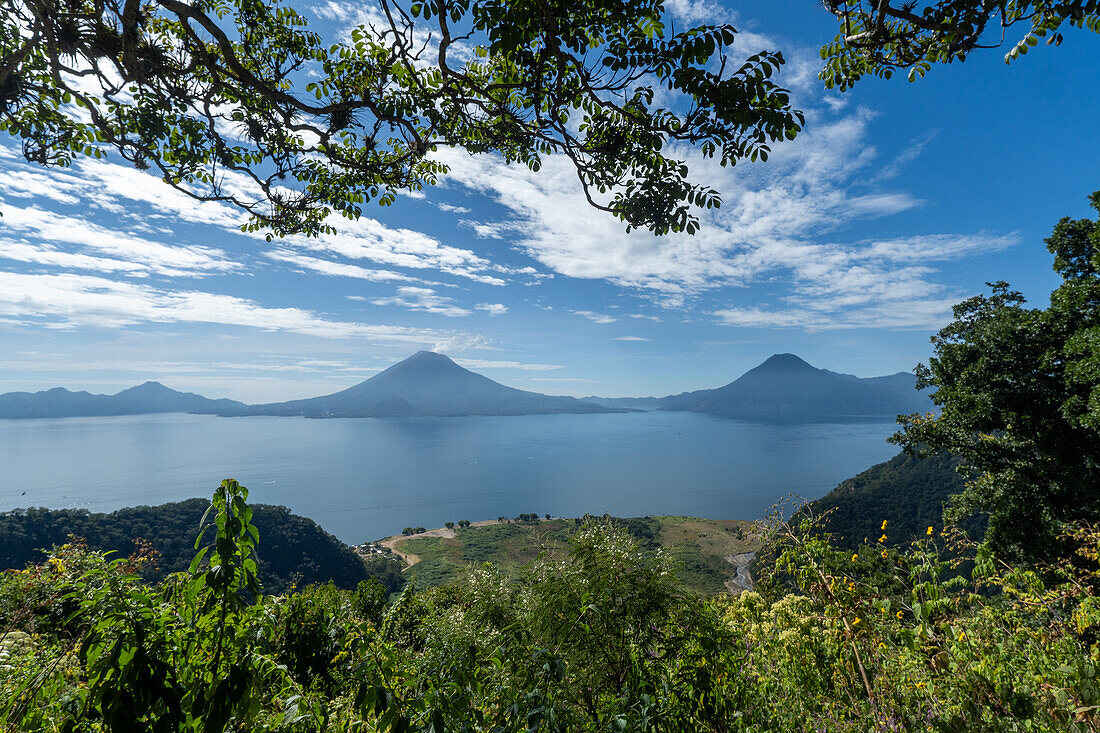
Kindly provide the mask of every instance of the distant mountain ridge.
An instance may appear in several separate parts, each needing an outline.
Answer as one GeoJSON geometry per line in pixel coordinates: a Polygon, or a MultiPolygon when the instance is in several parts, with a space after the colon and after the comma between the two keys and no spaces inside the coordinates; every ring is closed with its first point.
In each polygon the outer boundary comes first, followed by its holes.
{"type": "MultiPolygon", "coordinates": [[[[731,383],[718,388],[688,392],[661,398],[621,401],[622,406],[655,405],[647,409],[700,412],[722,417],[749,420],[782,421],[832,420],[893,418],[897,415],[931,410],[933,406],[927,395],[916,390],[916,376],[903,372],[881,377],[863,378],[816,368],[793,354],[785,353],[772,356],[731,383]]],[[[614,404],[614,400],[588,397],[601,400],[601,404],[614,404]]]]}
{"type": "Polygon", "coordinates": [[[593,396],[579,398],[580,400],[608,407],[618,408],[635,411],[651,411],[660,409],[662,398],[650,397],[637,397],[609,398],[593,396]]]}
{"type": "Polygon", "coordinates": [[[422,350],[359,384],[329,395],[277,403],[250,405],[227,399],[212,400],[193,393],[177,392],[157,382],[148,382],[110,396],[57,388],[36,393],[14,392],[0,395],[0,419],[127,415],[174,412],[241,416],[370,417],[387,418],[429,416],[496,416],[538,414],[584,414],[658,410],[700,412],[734,419],[776,421],[801,421],[893,418],[900,414],[934,409],[926,394],[915,390],[916,376],[905,372],[867,379],[816,368],[793,354],[777,354],[725,386],[664,397],[616,398],[552,396],[508,387],[460,366],[443,354],[422,350]]]}
{"type": "Polygon", "coordinates": [[[243,403],[227,399],[208,399],[197,394],[175,391],[153,380],[119,392],[113,395],[93,394],[86,391],[74,392],[60,387],[34,393],[16,392],[0,394],[0,419],[34,418],[109,416],[177,412],[212,414],[243,407],[243,403]]]}
{"type": "Polygon", "coordinates": [[[365,381],[339,392],[314,398],[260,405],[253,405],[220,412],[225,416],[258,415],[325,417],[503,416],[505,415],[577,413],[581,414],[621,412],[626,410],[605,407],[569,397],[553,396],[511,388],[462,367],[445,355],[427,351],[421,351],[365,381]]]}

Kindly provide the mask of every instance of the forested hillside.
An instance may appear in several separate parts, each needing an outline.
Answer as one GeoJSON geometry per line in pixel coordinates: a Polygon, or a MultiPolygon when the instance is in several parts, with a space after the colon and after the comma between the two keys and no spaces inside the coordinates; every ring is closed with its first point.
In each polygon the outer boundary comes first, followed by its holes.
{"type": "MultiPolygon", "coordinates": [[[[83,539],[91,550],[115,551],[123,558],[136,550],[135,540],[142,539],[160,555],[157,563],[144,571],[146,579],[155,583],[169,574],[187,569],[195,553],[195,539],[201,520],[209,505],[209,500],[193,499],[182,502],[129,508],[106,514],[75,510],[27,509],[0,514],[0,567],[18,569],[29,563],[42,561],[50,547],[66,543],[71,536],[83,539]]],[[[332,582],[343,588],[352,588],[370,576],[362,561],[352,550],[309,519],[292,513],[283,506],[254,505],[252,520],[260,535],[261,548],[257,555],[260,581],[269,592],[280,593],[295,585],[332,582]]]]}
{"type": "MultiPolygon", "coordinates": [[[[876,465],[845,481],[808,507],[816,515],[826,515],[825,528],[834,535],[835,542],[844,547],[854,547],[880,536],[882,521],[888,521],[890,529],[887,540],[891,545],[900,546],[926,533],[928,527],[942,528],[944,507],[949,497],[965,490],[965,477],[956,470],[960,463],[959,459],[947,454],[918,458],[901,453],[889,461],[876,465]]],[[[975,518],[963,524],[973,537],[979,537],[984,530],[984,522],[975,518]]]]}
{"type": "Polygon", "coordinates": [[[736,597],[684,593],[669,553],[648,548],[646,526],[592,518],[571,536],[565,551],[539,556],[525,572],[508,578],[487,564],[440,588],[407,589],[390,604],[378,585],[364,582],[353,592],[318,584],[281,597],[259,594],[253,560],[257,547],[243,488],[228,480],[212,500],[218,514],[194,570],[159,586],[144,585],[133,573],[137,567],[73,547],[62,548],[43,563],[0,576],[0,720],[13,730],[192,731],[372,731],[434,733],[445,731],[567,732],[650,731],[1025,731],[1088,733],[1100,726],[1096,662],[1100,611],[1095,604],[1097,531],[1076,533],[1074,541],[1090,561],[1045,580],[994,561],[985,549],[953,536],[925,536],[904,553],[872,545],[852,553],[787,524],[774,525],[772,538],[784,548],[776,563],[784,580],[736,597]],[[967,573],[943,582],[944,551],[973,558],[967,573]]]}

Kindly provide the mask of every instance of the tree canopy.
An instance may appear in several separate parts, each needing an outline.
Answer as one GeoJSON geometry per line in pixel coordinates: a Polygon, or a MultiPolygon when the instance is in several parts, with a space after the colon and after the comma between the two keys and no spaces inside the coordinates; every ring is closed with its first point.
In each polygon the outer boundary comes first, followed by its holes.
{"type": "Polygon", "coordinates": [[[934,63],[963,62],[974,49],[997,48],[1004,45],[1012,28],[1022,25],[1026,30],[1005,55],[1006,63],[1026,53],[1044,39],[1049,46],[1062,43],[1062,28],[1068,26],[1100,32],[1100,0],[937,0],[930,2],[875,0],[825,0],[824,5],[840,21],[840,31],[833,42],[822,48],[821,57],[826,62],[820,76],[827,86],[845,90],[866,74],[890,78],[896,70],[906,70],[911,81],[924,76],[934,63]]]}
{"type": "MultiPolygon", "coordinates": [[[[29,509],[0,513],[0,570],[17,569],[28,563],[42,561],[51,546],[64,544],[72,536],[84,541],[89,549],[116,552],[120,558],[130,554],[143,541],[158,560],[143,569],[143,578],[158,582],[168,575],[188,568],[194,554],[195,531],[210,504],[209,500],[191,499],[182,502],[126,508],[106,514],[69,509],[29,509]]],[[[348,547],[308,518],[293,514],[285,507],[257,504],[252,506],[252,521],[261,536],[263,548],[257,557],[259,579],[269,592],[284,592],[295,584],[334,582],[350,590],[359,582],[376,575],[395,590],[391,567],[384,556],[378,556],[367,569],[360,558],[348,547]]]]}
{"type": "Polygon", "coordinates": [[[580,186],[592,205],[659,234],[697,229],[693,208],[720,205],[718,192],[691,181],[677,150],[687,147],[727,164],[767,157],[770,143],[796,136],[804,120],[772,78],[784,61],[779,52],[761,52],[738,63],[728,56],[737,31],[730,25],[701,26],[677,31],[666,25],[663,0],[412,0],[379,0],[346,41],[329,42],[309,28],[306,16],[274,0],[0,0],[0,128],[21,139],[26,159],[48,165],[68,165],[75,156],[115,153],[192,197],[238,205],[250,214],[247,227],[276,236],[330,232],[329,213],[355,218],[370,199],[388,205],[401,190],[420,190],[446,170],[430,153],[445,146],[498,155],[537,171],[545,155],[562,154],[574,164],[580,186]]]}
{"type": "MultiPolygon", "coordinates": [[[[1023,296],[1004,282],[991,283],[992,294],[975,296],[954,307],[955,320],[932,338],[935,356],[918,368],[918,387],[936,387],[931,399],[942,408],[941,416],[913,415],[903,419],[903,431],[893,437],[911,452],[926,450],[952,452],[981,473],[954,502],[952,510],[956,518],[982,511],[989,514],[989,540],[1006,555],[1021,559],[1045,559],[1063,553],[1057,538],[1065,522],[1100,521],[1100,220],[1066,218],[1059,221],[1046,241],[1063,284],[1052,293],[1049,308],[1026,308],[1023,296]]],[[[1100,213],[1100,191],[1091,195],[1091,205],[1100,213]]]]}

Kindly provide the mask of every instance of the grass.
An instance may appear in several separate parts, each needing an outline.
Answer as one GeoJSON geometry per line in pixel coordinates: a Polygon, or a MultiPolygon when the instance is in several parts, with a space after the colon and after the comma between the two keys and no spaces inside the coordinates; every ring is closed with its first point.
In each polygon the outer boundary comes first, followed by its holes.
{"type": "MultiPolygon", "coordinates": [[[[397,549],[420,556],[420,561],[404,572],[420,586],[438,586],[457,579],[467,570],[487,562],[494,565],[506,574],[514,573],[544,553],[563,552],[568,546],[569,539],[583,521],[572,519],[555,519],[536,523],[509,522],[457,529],[454,538],[431,537],[402,540],[397,543],[397,549]]],[[[726,583],[735,575],[735,566],[725,558],[756,550],[756,545],[749,535],[751,523],[735,520],[714,520],[674,516],[659,516],[627,519],[607,518],[633,535],[644,548],[653,551],[664,547],[677,563],[677,572],[684,586],[693,591],[710,594],[727,591],[726,583]]]]}

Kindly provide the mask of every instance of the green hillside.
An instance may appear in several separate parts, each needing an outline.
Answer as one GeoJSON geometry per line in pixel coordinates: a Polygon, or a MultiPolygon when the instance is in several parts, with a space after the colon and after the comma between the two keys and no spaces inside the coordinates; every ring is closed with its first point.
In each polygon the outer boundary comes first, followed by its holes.
{"type": "MultiPolygon", "coordinates": [[[[155,583],[171,573],[187,570],[194,553],[195,537],[200,521],[210,504],[209,500],[191,499],[182,502],[128,508],[106,514],[75,510],[29,509],[0,513],[0,569],[19,569],[30,563],[44,561],[49,547],[66,543],[70,536],[82,539],[91,550],[112,551],[126,557],[136,550],[135,540],[145,540],[159,556],[156,564],[145,571],[145,579],[155,583]]],[[[259,532],[262,545],[257,558],[261,583],[268,592],[281,593],[297,585],[332,582],[343,588],[352,588],[372,575],[351,549],[308,518],[293,514],[284,506],[253,505],[253,522],[259,532]]],[[[378,570],[385,571],[384,562],[374,562],[378,570]]]]}
{"type": "MultiPolygon", "coordinates": [[[[937,531],[943,526],[943,508],[949,496],[963,492],[965,485],[964,476],[956,471],[960,461],[950,455],[937,455],[919,459],[901,453],[889,461],[878,464],[843,482],[823,497],[808,507],[816,516],[832,511],[825,524],[840,546],[853,548],[869,540],[873,542],[882,534],[882,521],[888,521],[888,544],[899,546],[925,534],[928,526],[934,526],[937,531]]],[[[985,529],[982,520],[972,520],[962,526],[975,538],[985,529]]]]}
{"type": "MultiPolygon", "coordinates": [[[[685,593],[673,562],[678,552],[720,553],[740,548],[739,524],[672,517],[569,522],[487,525],[461,542],[465,563],[478,556],[523,560],[534,536],[568,535],[568,547],[541,557],[513,576],[484,564],[445,586],[407,589],[390,599],[372,582],[350,590],[314,584],[281,596],[256,594],[254,517],[235,481],[214,497],[219,516],[197,568],[154,586],[131,574],[133,567],[74,546],[60,547],[40,564],[0,575],[0,722],[5,730],[122,733],[266,731],[292,733],[441,733],[573,733],[696,731],[760,733],[895,731],[1090,733],[1100,727],[1097,631],[1100,627],[1095,560],[1047,586],[1039,575],[984,558],[963,575],[941,580],[946,559],[938,537],[925,537],[911,550],[851,553],[788,527],[773,528],[790,539],[779,562],[796,586],[730,595],[685,593]]],[[[1100,531],[1077,535],[1082,558],[1096,558],[1100,531]]],[[[432,544],[413,539],[403,544],[427,551],[432,544]]]]}
{"type": "MultiPolygon", "coordinates": [[[[421,586],[440,586],[458,579],[462,574],[487,562],[506,576],[514,578],[527,565],[543,555],[554,555],[566,550],[572,537],[584,526],[586,520],[578,518],[523,522],[514,520],[456,529],[447,536],[392,538],[394,550],[411,558],[412,563],[404,574],[421,586]]],[[[663,549],[672,559],[677,569],[677,576],[685,588],[702,593],[722,593],[738,587],[733,581],[737,574],[737,565],[727,559],[756,550],[756,542],[751,537],[751,523],[737,520],[713,520],[675,516],[659,516],[627,519],[605,517],[615,526],[623,530],[646,551],[663,549]]]]}

